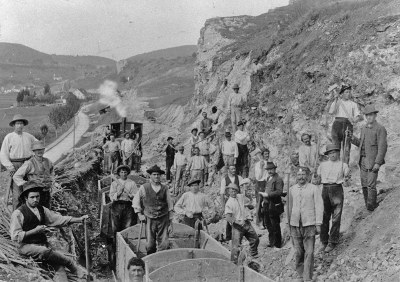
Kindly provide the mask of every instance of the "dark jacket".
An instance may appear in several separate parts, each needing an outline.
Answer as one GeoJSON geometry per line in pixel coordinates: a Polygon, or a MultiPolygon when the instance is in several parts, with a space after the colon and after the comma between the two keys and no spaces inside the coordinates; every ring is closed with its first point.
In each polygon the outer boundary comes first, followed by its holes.
{"type": "Polygon", "coordinates": [[[380,125],[379,123],[375,122],[370,129],[366,124],[361,130],[361,134],[360,139],[354,136],[352,138],[352,143],[359,148],[360,153],[358,162],[360,165],[361,157],[361,149],[364,143],[365,149],[366,164],[366,169],[372,169],[375,164],[383,165],[386,161],[384,160],[387,150],[387,132],[384,126],[380,125]]]}
{"type": "Polygon", "coordinates": [[[265,187],[264,191],[261,188],[261,192],[264,192],[268,193],[268,197],[264,197],[262,201],[259,201],[258,214],[257,213],[258,219],[260,222],[262,219],[262,215],[263,211],[268,211],[272,216],[276,216],[280,215],[283,211],[282,210],[283,206],[281,197],[283,192],[284,184],[283,180],[277,173],[265,182],[265,187]]]}

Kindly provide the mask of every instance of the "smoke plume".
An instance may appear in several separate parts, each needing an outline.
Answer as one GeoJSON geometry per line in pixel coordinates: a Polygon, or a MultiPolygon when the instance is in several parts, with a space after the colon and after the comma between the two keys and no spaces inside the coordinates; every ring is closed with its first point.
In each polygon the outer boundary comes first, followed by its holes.
{"type": "Polygon", "coordinates": [[[120,117],[127,117],[127,107],[123,104],[121,99],[118,94],[117,89],[118,89],[118,85],[115,81],[105,80],[100,86],[98,90],[100,94],[100,98],[99,102],[112,108],[115,108],[120,117]]]}

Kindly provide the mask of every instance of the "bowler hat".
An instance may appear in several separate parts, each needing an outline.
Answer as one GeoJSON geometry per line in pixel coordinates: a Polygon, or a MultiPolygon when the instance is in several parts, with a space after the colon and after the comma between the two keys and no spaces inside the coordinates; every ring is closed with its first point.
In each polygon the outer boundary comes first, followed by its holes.
{"type": "Polygon", "coordinates": [[[27,124],[28,126],[28,120],[24,118],[23,117],[21,114],[18,114],[14,115],[14,116],[12,120],[9,124],[12,128],[14,126],[15,122],[20,121],[22,121],[26,127],[27,124]]]}
{"type": "Polygon", "coordinates": [[[272,162],[267,162],[266,168],[264,169],[268,170],[269,169],[274,169],[278,167],[272,162]]]}
{"type": "Polygon", "coordinates": [[[329,152],[334,151],[340,151],[340,149],[338,145],[334,144],[328,144],[327,146],[326,144],[326,149],[324,154],[327,155],[328,155],[329,152]]]}
{"type": "Polygon", "coordinates": [[[198,179],[194,179],[194,180],[189,181],[188,186],[191,186],[195,184],[200,184],[201,182],[202,181],[198,179]]]}
{"type": "Polygon", "coordinates": [[[155,172],[162,174],[165,174],[165,171],[161,170],[161,168],[159,166],[155,165],[154,166],[150,168],[147,170],[145,171],[150,174],[151,174],[155,172]]]}
{"type": "Polygon", "coordinates": [[[41,141],[36,141],[34,142],[33,142],[31,150],[33,151],[38,150],[44,150],[45,148],[45,147],[41,141]]]}
{"type": "Polygon", "coordinates": [[[367,105],[364,109],[363,113],[366,115],[374,113],[378,113],[379,111],[375,109],[375,106],[373,105],[367,105]]]}
{"type": "Polygon", "coordinates": [[[230,183],[227,187],[228,188],[232,188],[240,191],[239,187],[234,183],[230,183]]]}
{"type": "Polygon", "coordinates": [[[44,186],[44,185],[39,182],[30,180],[32,181],[27,181],[23,186],[23,190],[21,194],[20,195],[20,199],[23,199],[30,191],[35,190],[40,192],[43,190],[44,186]]]}
{"type": "Polygon", "coordinates": [[[235,83],[232,88],[233,89],[239,89],[239,85],[236,83],[235,83]]]}
{"type": "Polygon", "coordinates": [[[121,165],[116,168],[116,173],[119,174],[120,170],[125,169],[127,171],[128,175],[131,171],[130,167],[127,165],[121,165]]]}

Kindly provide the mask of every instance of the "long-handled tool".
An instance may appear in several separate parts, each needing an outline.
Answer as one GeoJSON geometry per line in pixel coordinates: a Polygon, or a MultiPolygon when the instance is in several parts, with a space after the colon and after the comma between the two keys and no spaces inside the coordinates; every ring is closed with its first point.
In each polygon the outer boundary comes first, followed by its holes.
{"type": "Polygon", "coordinates": [[[141,239],[142,231],[144,223],[145,222],[141,221],[140,229],[138,238],[137,247],[137,253],[139,253],[141,239]]]}
{"type": "Polygon", "coordinates": [[[90,281],[90,269],[89,244],[89,239],[88,235],[87,222],[86,217],[83,221],[84,227],[85,244],[85,248],[86,264],[87,275],[86,278],[87,281],[90,281]]]}
{"type": "Polygon", "coordinates": [[[6,193],[4,199],[4,203],[6,207],[8,206],[8,202],[11,192],[11,187],[13,179],[12,180],[12,176],[10,173],[10,178],[8,182],[7,183],[6,190],[7,188],[6,193]]]}

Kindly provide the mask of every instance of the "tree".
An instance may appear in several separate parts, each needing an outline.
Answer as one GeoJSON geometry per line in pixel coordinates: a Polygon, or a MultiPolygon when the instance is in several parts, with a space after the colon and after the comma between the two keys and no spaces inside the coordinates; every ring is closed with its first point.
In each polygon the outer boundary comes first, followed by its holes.
{"type": "Polygon", "coordinates": [[[47,94],[51,94],[51,91],[50,86],[47,82],[44,87],[44,94],[46,95],[47,94]]]}

